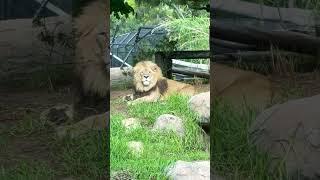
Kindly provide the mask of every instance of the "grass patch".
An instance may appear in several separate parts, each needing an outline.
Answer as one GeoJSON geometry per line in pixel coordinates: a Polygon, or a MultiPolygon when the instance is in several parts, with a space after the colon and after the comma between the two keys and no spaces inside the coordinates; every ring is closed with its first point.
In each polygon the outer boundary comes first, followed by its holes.
{"type": "Polygon", "coordinates": [[[229,177],[231,179],[247,179],[258,180],[281,179],[286,179],[286,174],[284,173],[283,164],[275,164],[271,163],[271,157],[264,153],[258,151],[257,149],[250,141],[248,130],[252,122],[255,118],[257,114],[256,112],[248,107],[240,111],[221,100],[216,100],[211,115],[213,124],[211,132],[213,132],[212,136],[211,155],[211,160],[214,164],[214,168],[223,176],[229,177]]]}
{"type": "Polygon", "coordinates": [[[200,127],[196,124],[197,115],[190,110],[187,103],[188,98],[183,96],[175,95],[163,102],[145,103],[138,104],[128,107],[128,117],[122,114],[111,114],[111,152],[110,156],[111,162],[111,172],[127,171],[130,172],[133,177],[137,179],[166,179],[165,174],[165,168],[178,160],[192,161],[195,160],[209,160],[209,153],[205,151],[205,145],[203,141],[200,127]],[[150,131],[152,125],[158,117],[163,114],[170,114],[175,115],[183,119],[185,127],[186,133],[185,137],[181,138],[172,133],[161,134],[150,131]],[[143,120],[142,127],[129,132],[125,130],[121,123],[122,119],[133,117],[143,120]],[[144,148],[143,153],[138,157],[130,153],[127,147],[128,141],[142,141],[144,148]]]}
{"type": "Polygon", "coordinates": [[[99,132],[95,131],[92,131],[84,135],[74,139],[66,138],[61,141],[57,141],[54,146],[58,148],[56,151],[58,156],[61,168],[60,173],[70,176],[78,177],[77,179],[107,179],[108,163],[107,153],[108,151],[108,141],[106,132],[104,131],[99,132]]]}
{"type": "MultiPolygon", "coordinates": [[[[82,180],[83,179],[106,179],[108,170],[107,157],[108,148],[107,147],[109,141],[105,132],[101,132],[93,131],[73,139],[69,138],[57,139],[53,130],[52,127],[39,120],[39,116],[35,114],[26,114],[23,119],[17,122],[17,124],[8,130],[8,137],[0,138],[0,143],[3,147],[0,152],[7,153],[11,153],[5,148],[10,140],[9,136],[14,136],[16,140],[20,138],[27,143],[29,142],[37,144],[37,142],[42,145],[45,144],[50,152],[50,156],[48,158],[48,163],[53,161],[58,163],[57,166],[46,166],[46,160],[41,163],[35,163],[17,162],[15,168],[3,167],[0,166],[0,179],[27,180],[57,179],[58,176],[71,177],[82,180]]],[[[36,155],[30,152],[26,157],[36,155]]],[[[34,153],[38,150],[35,146],[34,153]]]]}
{"type": "Polygon", "coordinates": [[[21,120],[17,122],[17,125],[12,127],[9,132],[11,135],[16,136],[29,136],[32,134],[36,133],[40,133],[44,131],[48,131],[48,127],[45,123],[45,122],[40,121],[39,118],[38,114],[34,113],[30,113],[32,114],[25,114],[21,120]]]}
{"type": "Polygon", "coordinates": [[[2,166],[0,169],[0,179],[3,180],[43,180],[41,179],[53,180],[55,175],[54,171],[49,167],[45,164],[40,162],[30,163],[22,162],[17,166],[12,168],[6,169],[5,170],[2,166]]]}

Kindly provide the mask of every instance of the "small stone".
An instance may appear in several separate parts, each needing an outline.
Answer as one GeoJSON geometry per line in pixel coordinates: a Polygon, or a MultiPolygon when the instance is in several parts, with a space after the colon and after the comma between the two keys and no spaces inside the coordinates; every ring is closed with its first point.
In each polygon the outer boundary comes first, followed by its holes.
{"type": "Polygon", "coordinates": [[[139,141],[131,141],[129,142],[128,143],[128,147],[132,153],[138,156],[142,154],[143,152],[143,143],[139,141]]]}
{"type": "Polygon", "coordinates": [[[165,132],[171,131],[175,132],[177,135],[182,136],[184,135],[184,128],[182,119],[176,116],[168,114],[164,114],[160,116],[159,116],[153,126],[152,130],[155,131],[167,131],[165,132]]]}
{"type": "Polygon", "coordinates": [[[125,128],[130,130],[140,128],[141,126],[140,121],[138,119],[134,118],[130,118],[122,120],[122,124],[125,128]]]}

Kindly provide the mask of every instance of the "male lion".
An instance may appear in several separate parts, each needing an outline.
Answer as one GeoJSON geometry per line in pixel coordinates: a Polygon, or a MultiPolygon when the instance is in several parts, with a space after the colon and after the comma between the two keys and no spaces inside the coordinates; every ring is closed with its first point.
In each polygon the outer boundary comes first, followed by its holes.
{"type": "Polygon", "coordinates": [[[110,60],[108,56],[105,55],[109,53],[109,49],[107,47],[107,42],[109,41],[108,30],[109,23],[108,22],[109,6],[104,2],[100,0],[87,0],[88,2],[82,9],[82,13],[74,18],[74,27],[78,36],[77,37],[74,60],[76,65],[77,80],[75,82],[75,88],[76,94],[74,104],[78,107],[91,107],[97,109],[103,113],[109,105],[109,68],[106,68],[110,60]]]}
{"type": "Polygon", "coordinates": [[[133,77],[134,93],[125,97],[126,100],[134,100],[128,103],[131,104],[141,102],[152,102],[163,99],[175,93],[179,93],[185,95],[191,96],[195,94],[195,88],[191,85],[183,83],[168,79],[163,77],[161,69],[154,63],[150,61],[142,61],[137,63],[133,69],[133,77]]]}

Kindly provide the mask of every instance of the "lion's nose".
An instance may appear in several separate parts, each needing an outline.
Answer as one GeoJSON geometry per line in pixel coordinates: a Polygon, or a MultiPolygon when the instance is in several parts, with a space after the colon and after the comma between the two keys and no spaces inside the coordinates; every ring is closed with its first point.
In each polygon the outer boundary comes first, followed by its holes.
{"type": "Polygon", "coordinates": [[[142,76],[145,78],[146,78],[150,77],[147,75],[142,76]]]}

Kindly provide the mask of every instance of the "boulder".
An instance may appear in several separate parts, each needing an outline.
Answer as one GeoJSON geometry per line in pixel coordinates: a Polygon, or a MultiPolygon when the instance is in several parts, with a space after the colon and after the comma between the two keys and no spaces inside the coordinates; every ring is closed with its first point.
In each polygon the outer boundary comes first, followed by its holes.
{"type": "Polygon", "coordinates": [[[178,180],[210,180],[210,161],[199,161],[189,162],[181,161],[177,161],[177,162],[167,168],[166,172],[167,176],[169,179],[178,180]]]}
{"type": "Polygon", "coordinates": [[[316,96],[292,100],[285,103],[276,105],[264,111],[259,115],[257,117],[250,129],[250,136],[253,143],[261,150],[269,153],[273,157],[283,159],[286,165],[286,169],[289,175],[296,177],[298,172],[304,178],[315,178],[320,176],[320,108],[320,95],[316,95],[316,96]]]}
{"type": "Polygon", "coordinates": [[[207,125],[211,124],[210,123],[210,92],[211,91],[202,93],[192,96],[188,103],[190,108],[194,111],[199,114],[200,118],[200,124],[207,125]]]}

